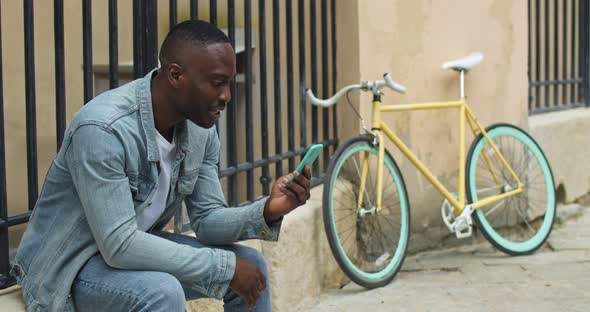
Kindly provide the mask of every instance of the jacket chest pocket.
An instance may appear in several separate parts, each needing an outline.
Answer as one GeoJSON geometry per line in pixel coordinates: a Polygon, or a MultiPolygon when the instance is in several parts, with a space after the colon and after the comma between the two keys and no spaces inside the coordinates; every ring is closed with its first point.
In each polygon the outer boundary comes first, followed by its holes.
{"type": "Polygon", "coordinates": [[[153,180],[143,176],[129,176],[129,184],[133,199],[136,210],[140,206],[149,205],[155,193],[156,189],[156,182],[153,180]]]}
{"type": "Polygon", "coordinates": [[[192,194],[198,177],[199,170],[197,169],[196,169],[189,172],[183,173],[180,174],[178,181],[178,185],[177,185],[179,194],[188,195],[192,194]]]}

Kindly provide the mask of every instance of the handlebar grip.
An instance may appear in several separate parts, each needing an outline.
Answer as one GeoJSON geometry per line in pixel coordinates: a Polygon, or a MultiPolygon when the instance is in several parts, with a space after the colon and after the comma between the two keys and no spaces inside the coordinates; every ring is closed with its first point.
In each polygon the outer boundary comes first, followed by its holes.
{"type": "Polygon", "coordinates": [[[384,80],[387,86],[396,91],[400,93],[405,94],[406,92],[406,88],[402,85],[397,83],[392,80],[390,73],[386,73],[383,75],[384,79],[384,80]]]}

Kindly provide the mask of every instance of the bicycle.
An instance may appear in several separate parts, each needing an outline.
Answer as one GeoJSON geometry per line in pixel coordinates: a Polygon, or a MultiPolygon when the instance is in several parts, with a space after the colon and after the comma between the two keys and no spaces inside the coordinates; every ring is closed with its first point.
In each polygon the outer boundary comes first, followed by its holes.
{"type": "Polygon", "coordinates": [[[380,287],[389,283],[401,268],[407,250],[410,233],[410,207],[405,183],[397,163],[383,143],[385,135],[445,198],[441,207],[441,215],[447,228],[459,238],[472,236],[473,219],[489,243],[509,255],[530,254],[539,248],[549,236],[555,219],[556,205],[554,179],[548,162],[542,150],[529,134],[516,126],[502,123],[483,128],[467,104],[464,84],[466,72],[482,61],[483,55],[477,51],[464,58],[443,64],[443,68],[458,71],[460,78],[460,99],[455,101],[393,105],[381,104],[382,89],[386,87],[405,94],[405,87],[393,81],[390,74],[385,73],[382,80],[368,81],[344,87],[328,99],[317,99],[308,88],[307,96],[315,106],[331,107],[343,96],[354,90],[373,92],[372,126],[369,130],[356,110],[366,134],[352,139],[339,146],[330,162],[325,176],[323,194],[323,220],[332,253],[340,267],[352,281],[366,288],[380,287]],[[458,194],[451,193],[411,151],[406,145],[381,119],[381,113],[405,111],[454,108],[459,110],[459,171],[458,194]],[[465,155],[465,126],[466,120],[476,137],[465,155]]]}

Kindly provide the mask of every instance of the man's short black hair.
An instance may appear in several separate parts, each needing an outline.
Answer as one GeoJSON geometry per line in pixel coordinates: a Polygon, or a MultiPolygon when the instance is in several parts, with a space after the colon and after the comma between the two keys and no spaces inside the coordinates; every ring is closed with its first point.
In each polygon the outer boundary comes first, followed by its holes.
{"type": "Polygon", "coordinates": [[[175,62],[176,58],[174,55],[174,51],[180,48],[183,44],[187,44],[201,47],[205,47],[212,44],[225,43],[230,43],[230,38],[216,26],[207,22],[199,20],[187,20],[174,26],[167,35],[161,47],[159,55],[160,62],[163,64],[167,62],[175,62]]]}

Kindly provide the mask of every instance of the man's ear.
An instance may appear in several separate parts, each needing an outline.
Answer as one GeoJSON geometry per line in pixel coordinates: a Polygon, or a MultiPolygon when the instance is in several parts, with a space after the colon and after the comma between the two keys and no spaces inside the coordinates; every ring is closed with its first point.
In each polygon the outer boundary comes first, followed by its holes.
{"type": "Polygon", "coordinates": [[[177,89],[181,87],[184,83],[184,69],[179,65],[175,63],[171,63],[166,66],[166,72],[167,78],[171,86],[175,89],[177,89]]]}

